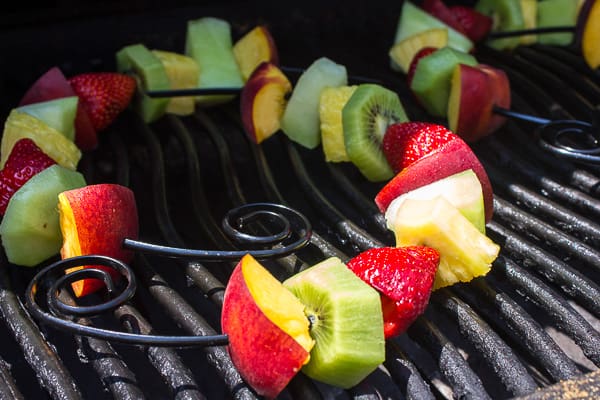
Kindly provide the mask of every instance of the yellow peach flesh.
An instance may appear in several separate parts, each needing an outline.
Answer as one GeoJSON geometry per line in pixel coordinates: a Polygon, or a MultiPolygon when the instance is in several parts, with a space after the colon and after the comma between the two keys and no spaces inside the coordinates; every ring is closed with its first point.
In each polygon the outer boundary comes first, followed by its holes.
{"type": "Polygon", "coordinates": [[[281,117],[285,108],[285,95],[292,87],[287,85],[283,86],[280,81],[267,84],[257,93],[255,100],[255,105],[252,111],[252,118],[254,122],[256,137],[259,142],[267,138],[279,130],[281,117]]]}
{"type": "Polygon", "coordinates": [[[264,27],[258,26],[249,32],[234,45],[233,50],[235,58],[238,63],[240,70],[245,81],[248,79],[257,66],[266,61],[271,61],[273,58],[274,49],[266,31],[264,27]]]}
{"type": "MultiPolygon", "coordinates": [[[[309,322],[307,317],[304,312],[305,307],[299,300],[262,266],[253,258],[249,257],[245,257],[245,262],[242,263],[242,270],[246,284],[251,294],[257,305],[267,318],[290,336],[308,352],[313,348],[314,342],[309,333],[309,322]]],[[[311,357],[307,357],[306,364],[311,357]]]]}
{"type": "Polygon", "coordinates": [[[600,67],[600,51],[598,45],[600,38],[600,2],[596,1],[589,12],[585,25],[582,40],[582,53],[587,64],[593,69],[600,67]]]}
{"type": "MultiPolygon", "coordinates": [[[[67,198],[64,193],[60,193],[58,197],[58,206],[61,232],[63,239],[63,245],[60,252],[63,259],[66,258],[81,255],[81,248],[78,235],[77,234],[77,227],[73,211],[67,198]]],[[[73,282],[72,287],[75,294],[78,296],[83,292],[84,280],[73,282]]],[[[83,266],[70,268],[66,271],[67,273],[75,271],[83,268],[83,266]]]]}

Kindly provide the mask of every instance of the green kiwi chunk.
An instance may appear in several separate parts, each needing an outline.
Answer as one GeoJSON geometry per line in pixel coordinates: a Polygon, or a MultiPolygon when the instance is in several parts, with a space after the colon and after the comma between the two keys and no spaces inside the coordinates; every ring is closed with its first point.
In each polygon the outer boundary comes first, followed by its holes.
{"type": "Polygon", "coordinates": [[[380,297],[377,291],[357,277],[339,258],[331,257],[286,280],[283,285],[299,298],[306,308],[305,312],[311,323],[310,333],[315,342],[310,354],[310,361],[302,368],[302,372],[313,379],[343,388],[349,388],[357,384],[378,367],[385,360],[385,345],[380,297]]]}
{"type": "Polygon", "coordinates": [[[151,98],[142,91],[146,90],[148,91],[155,90],[168,90],[170,87],[169,79],[161,60],[142,44],[133,44],[125,47],[116,53],[116,57],[117,67],[118,71],[125,73],[133,73],[139,78],[142,90],[137,90],[134,100],[134,108],[146,123],[151,123],[165,114],[170,98],[151,98]]]}
{"type": "Polygon", "coordinates": [[[375,182],[384,181],[393,177],[393,172],[382,150],[383,137],[388,127],[395,123],[409,121],[398,96],[395,92],[376,84],[361,84],[354,92],[342,110],[342,121],[346,151],[350,160],[368,180],[375,182]]]}

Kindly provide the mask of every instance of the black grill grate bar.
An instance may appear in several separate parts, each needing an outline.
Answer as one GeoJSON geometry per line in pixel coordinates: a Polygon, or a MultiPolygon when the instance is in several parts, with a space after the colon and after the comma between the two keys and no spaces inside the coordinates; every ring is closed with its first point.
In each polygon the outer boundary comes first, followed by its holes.
{"type": "Polygon", "coordinates": [[[554,290],[541,280],[512,261],[502,255],[496,260],[492,269],[492,274],[501,280],[514,286],[515,291],[543,309],[559,328],[573,339],[582,350],[586,357],[599,366],[600,360],[600,340],[598,332],[554,290]]]}
{"type": "Polygon", "coordinates": [[[454,398],[490,399],[490,395],[486,391],[480,379],[473,371],[456,348],[436,326],[424,317],[421,317],[411,325],[408,331],[409,336],[432,353],[439,364],[440,370],[443,375],[452,386],[454,398]]]}
{"type": "Polygon", "coordinates": [[[596,283],[557,258],[535,246],[522,238],[515,232],[508,229],[492,221],[488,226],[489,235],[496,239],[498,243],[502,243],[502,248],[505,254],[510,254],[512,259],[517,260],[522,260],[522,263],[530,269],[535,271],[549,281],[560,287],[563,292],[576,300],[597,317],[600,317],[600,305],[597,300],[600,296],[600,289],[596,283]]]}
{"type": "Polygon", "coordinates": [[[12,376],[10,372],[10,366],[4,359],[0,358],[0,398],[4,399],[23,400],[24,398],[12,376]]]}
{"type": "Polygon", "coordinates": [[[471,305],[499,332],[503,332],[505,336],[510,337],[512,346],[517,346],[528,355],[527,360],[542,368],[556,381],[573,378],[580,373],[573,362],[559,347],[538,322],[504,292],[494,290],[486,281],[492,278],[478,279],[471,282],[468,287],[461,285],[456,285],[451,289],[471,305]]]}
{"type": "MultiPolygon", "coordinates": [[[[110,343],[99,339],[81,336],[76,336],[77,347],[93,365],[94,370],[104,385],[111,393],[113,397],[127,399],[145,398],[135,375],[126,364],[110,343]]],[[[59,294],[59,299],[65,304],[74,305],[76,300],[65,290],[61,290],[59,294]]],[[[85,325],[93,325],[92,321],[88,318],[78,318],[77,323],[85,325]]]]}
{"type": "Polygon", "coordinates": [[[512,350],[468,305],[459,299],[446,289],[439,289],[432,298],[433,302],[445,310],[451,315],[463,337],[467,338],[492,367],[507,390],[514,396],[524,395],[532,392],[539,387],[528,372],[525,367],[512,350]]]}
{"type": "Polygon", "coordinates": [[[404,394],[406,398],[429,400],[434,400],[434,397],[428,384],[426,383],[416,367],[393,340],[386,341],[386,358],[385,365],[392,377],[398,384],[400,388],[405,388],[404,394]]]}
{"type": "Polygon", "coordinates": [[[38,327],[31,320],[17,297],[12,290],[7,270],[8,266],[6,259],[2,256],[0,272],[0,312],[5,323],[22,350],[25,359],[35,373],[41,387],[55,398],[66,399],[81,399],[81,393],[76,383],[55,352],[53,348],[42,335],[38,327]]]}
{"type": "MultiPolygon", "coordinates": [[[[503,154],[503,162],[501,166],[504,171],[511,171],[513,178],[518,177],[525,180],[533,187],[537,187],[546,193],[549,198],[560,200],[563,204],[568,204],[580,209],[586,215],[594,215],[600,217],[600,200],[580,191],[561,184],[554,179],[550,178],[547,173],[535,165],[519,157],[509,156],[511,152],[507,147],[492,139],[489,142],[489,151],[494,153],[503,154]]],[[[487,161],[487,157],[483,159],[487,169],[490,164],[487,161]]],[[[494,177],[495,173],[491,172],[492,180],[494,177]]]]}
{"type": "Polygon", "coordinates": [[[586,267],[596,271],[600,273],[600,252],[594,248],[585,244],[566,234],[562,231],[523,211],[522,210],[496,195],[494,199],[494,217],[498,220],[502,221],[504,225],[510,227],[511,230],[526,233],[528,237],[535,237],[560,253],[565,260],[567,257],[578,259],[586,263],[586,267]]]}
{"type": "Polygon", "coordinates": [[[597,224],[579,214],[575,213],[570,209],[558,203],[543,196],[523,185],[518,183],[511,182],[507,174],[488,164],[484,164],[489,171],[493,187],[504,194],[506,198],[510,197],[517,204],[547,221],[551,222],[562,230],[571,234],[577,235],[579,239],[587,243],[595,246],[600,243],[600,230],[597,224]]]}
{"type": "MultiPolygon", "coordinates": [[[[174,398],[184,400],[202,400],[207,398],[200,390],[191,372],[183,362],[175,350],[170,348],[149,346],[144,348],[140,346],[139,350],[143,352],[149,360],[153,367],[157,370],[169,387],[174,398]]],[[[121,323],[126,327],[128,332],[146,334],[156,334],[154,330],[140,312],[130,305],[123,305],[116,309],[114,313],[121,323]]]]}

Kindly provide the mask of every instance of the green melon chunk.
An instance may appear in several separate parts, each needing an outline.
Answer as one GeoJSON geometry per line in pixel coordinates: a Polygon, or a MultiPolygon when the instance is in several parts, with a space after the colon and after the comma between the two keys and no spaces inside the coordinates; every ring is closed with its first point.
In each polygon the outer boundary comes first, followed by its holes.
{"type": "Polygon", "coordinates": [[[168,90],[170,87],[170,83],[164,67],[160,59],[142,44],[135,44],[125,47],[116,53],[116,57],[117,67],[118,71],[125,73],[132,73],[136,74],[140,81],[141,89],[137,89],[133,104],[136,111],[146,123],[150,123],[161,117],[165,113],[169,102],[169,98],[152,98],[146,95],[143,91],[160,90],[168,90]]]}
{"type": "Polygon", "coordinates": [[[9,261],[14,264],[29,267],[34,266],[59,253],[62,243],[62,237],[59,223],[58,200],[58,194],[64,191],[85,186],[86,183],[82,174],[57,165],[54,165],[35,175],[13,194],[0,225],[0,235],[5,252],[9,261]]]}
{"type": "Polygon", "coordinates": [[[435,116],[445,117],[447,114],[447,110],[450,92],[451,78],[455,67],[459,64],[465,64],[471,66],[477,65],[478,63],[475,57],[469,54],[448,47],[444,47],[422,58],[417,65],[413,79],[411,83],[411,88],[422,104],[429,113],[435,116]]]}
{"type": "MultiPolygon", "coordinates": [[[[577,22],[578,10],[579,2],[575,0],[544,0],[538,2],[537,25],[540,28],[563,26],[575,26],[577,22]]],[[[572,43],[575,34],[571,32],[565,32],[563,33],[550,33],[538,35],[538,43],[548,45],[566,46],[572,43]]]]}
{"type": "Polygon", "coordinates": [[[345,66],[338,64],[326,57],[322,57],[314,61],[302,74],[296,83],[281,120],[281,129],[290,139],[310,149],[317,147],[321,142],[320,119],[319,109],[321,92],[328,87],[338,87],[347,85],[347,72],[345,66]]]}
{"type": "Polygon", "coordinates": [[[78,96],[71,96],[42,102],[29,104],[24,106],[18,107],[17,110],[23,112],[40,120],[60,132],[72,142],[75,136],[75,119],[77,111],[78,101],[78,96]]]}
{"type": "MultiPolygon", "coordinates": [[[[198,81],[198,88],[241,88],[245,85],[233,52],[230,24],[226,20],[210,17],[206,17],[195,20],[188,21],[185,48],[185,53],[198,63],[200,73],[198,81]]],[[[207,95],[196,97],[196,102],[201,105],[212,105],[228,101],[236,96],[230,95],[207,95]]]]}
{"type": "MultiPolygon", "coordinates": [[[[507,31],[520,30],[525,28],[525,22],[520,0],[479,0],[475,6],[476,10],[491,17],[494,21],[492,31],[507,31]]],[[[517,37],[513,37],[490,40],[487,44],[497,49],[512,49],[516,47],[520,44],[521,39],[518,35],[517,37]]]]}

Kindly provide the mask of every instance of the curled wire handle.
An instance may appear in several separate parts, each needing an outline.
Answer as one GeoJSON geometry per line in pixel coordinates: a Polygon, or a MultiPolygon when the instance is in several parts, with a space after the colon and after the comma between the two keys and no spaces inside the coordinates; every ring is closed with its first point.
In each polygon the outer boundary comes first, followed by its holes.
{"type": "Polygon", "coordinates": [[[228,345],[228,335],[190,336],[176,336],[148,335],[109,330],[81,324],[68,319],[68,317],[99,314],[103,312],[113,310],[127,301],[134,295],[137,284],[134,275],[130,267],[116,259],[110,257],[94,255],[63,259],[46,267],[36,274],[27,287],[26,298],[26,306],[35,319],[60,330],[71,333],[75,335],[86,336],[124,344],[181,347],[199,346],[199,347],[228,345]],[[96,268],[89,268],[62,275],[67,270],[71,268],[85,265],[99,265],[115,269],[127,279],[128,283],[121,293],[103,303],[92,306],[73,306],[63,303],[58,297],[59,290],[68,283],[84,278],[97,278],[110,281],[109,293],[114,293],[116,289],[111,277],[107,272],[96,268]],[[47,290],[45,294],[50,312],[43,310],[37,302],[37,292],[44,289],[41,285],[47,278],[59,276],[63,276],[54,281],[47,290]]]}
{"type": "Polygon", "coordinates": [[[125,237],[123,247],[131,250],[176,258],[187,258],[208,261],[238,260],[246,254],[250,254],[257,259],[264,259],[284,257],[297,251],[309,244],[312,233],[312,228],[310,223],[304,215],[292,208],[277,203],[248,203],[229,211],[223,220],[223,228],[226,234],[239,241],[246,244],[279,245],[270,249],[266,249],[231,251],[191,249],[166,246],[139,241],[125,237]],[[277,220],[281,226],[280,232],[272,235],[255,235],[241,231],[247,224],[262,218],[268,218],[277,220]],[[298,238],[291,243],[283,245],[283,241],[293,237],[295,230],[298,234],[298,238]]]}
{"type": "Polygon", "coordinates": [[[574,120],[556,120],[540,126],[536,130],[536,135],[538,140],[538,144],[545,150],[553,153],[559,156],[575,161],[589,164],[600,165],[600,132],[598,132],[598,127],[586,122],[574,120]]]}

